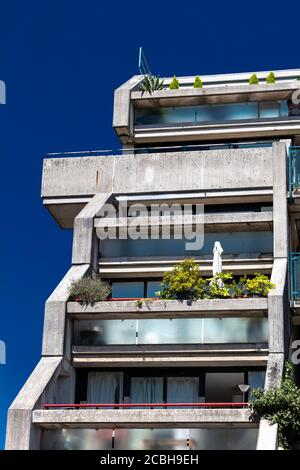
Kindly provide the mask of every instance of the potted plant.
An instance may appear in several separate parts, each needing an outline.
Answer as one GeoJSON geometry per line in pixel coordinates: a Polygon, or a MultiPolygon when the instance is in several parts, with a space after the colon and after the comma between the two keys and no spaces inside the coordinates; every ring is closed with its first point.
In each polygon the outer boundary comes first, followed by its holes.
{"type": "Polygon", "coordinates": [[[249,82],[247,82],[251,85],[254,85],[259,84],[259,80],[256,74],[254,72],[249,79],[249,82]]]}
{"type": "Polygon", "coordinates": [[[161,79],[157,76],[155,76],[151,74],[145,76],[142,82],[139,87],[139,89],[142,93],[142,95],[146,92],[148,92],[151,96],[154,91],[158,91],[163,90],[166,88],[164,84],[164,79],[161,79]]]}
{"type": "Polygon", "coordinates": [[[79,302],[81,305],[85,306],[89,305],[93,306],[97,302],[104,300],[110,295],[111,291],[109,284],[101,280],[99,276],[93,277],[84,277],[76,281],[72,281],[72,282],[69,288],[69,292],[70,300],[79,302]]]}
{"type": "Polygon", "coordinates": [[[194,88],[201,88],[203,87],[203,83],[200,77],[198,76],[196,76],[194,82],[194,88]]]}
{"type": "Polygon", "coordinates": [[[268,84],[272,84],[276,83],[276,78],[274,73],[272,72],[271,72],[267,75],[266,79],[266,83],[268,84]]]}
{"type": "Polygon", "coordinates": [[[270,279],[266,275],[259,273],[255,273],[254,277],[252,278],[247,278],[246,281],[245,286],[249,297],[267,297],[268,293],[274,288],[275,288],[275,284],[271,283],[270,279]]]}
{"type": "Polygon", "coordinates": [[[179,81],[178,80],[175,75],[174,75],[172,80],[169,86],[169,88],[170,90],[179,89],[180,87],[179,81]]]}
{"type": "Polygon", "coordinates": [[[185,300],[196,300],[204,297],[206,286],[206,281],[201,277],[200,270],[196,262],[192,259],[187,259],[177,265],[176,265],[172,271],[164,273],[163,279],[161,285],[161,289],[159,293],[159,297],[166,300],[170,299],[185,300]]]}

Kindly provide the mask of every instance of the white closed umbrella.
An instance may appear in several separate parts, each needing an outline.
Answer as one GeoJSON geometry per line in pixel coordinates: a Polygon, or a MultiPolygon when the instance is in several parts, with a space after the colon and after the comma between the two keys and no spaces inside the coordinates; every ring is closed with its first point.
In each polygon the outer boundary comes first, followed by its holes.
{"type": "Polygon", "coordinates": [[[223,251],[222,247],[219,241],[216,241],[214,245],[213,252],[213,276],[215,276],[217,274],[222,272],[222,259],[221,254],[222,256],[223,251]]]}

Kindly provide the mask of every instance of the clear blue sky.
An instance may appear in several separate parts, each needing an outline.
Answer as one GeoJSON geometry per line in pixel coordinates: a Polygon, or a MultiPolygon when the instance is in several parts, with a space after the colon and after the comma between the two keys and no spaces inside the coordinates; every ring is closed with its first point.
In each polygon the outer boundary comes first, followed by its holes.
{"type": "Polygon", "coordinates": [[[40,197],[42,158],[46,152],[115,148],[119,146],[112,127],[113,89],[138,72],[137,65],[138,46],[143,44],[152,72],[162,75],[185,75],[294,68],[300,67],[299,35],[298,27],[299,5],[295,2],[288,2],[278,7],[275,2],[186,2],[179,5],[175,2],[102,2],[98,0],[72,1],[11,1],[0,4],[0,79],[5,81],[7,86],[7,104],[0,107],[1,219],[1,301],[0,338],[7,343],[7,365],[0,365],[0,449],[4,444],[7,408],[39,360],[41,347],[44,301],[70,266],[71,244],[71,232],[61,230],[43,207],[40,197]]]}

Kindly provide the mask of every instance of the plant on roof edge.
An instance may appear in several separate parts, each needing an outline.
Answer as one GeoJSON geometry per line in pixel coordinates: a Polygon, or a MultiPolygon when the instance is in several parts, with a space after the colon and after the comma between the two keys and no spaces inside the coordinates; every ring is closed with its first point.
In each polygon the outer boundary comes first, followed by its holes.
{"type": "Polygon", "coordinates": [[[251,85],[259,84],[259,80],[256,74],[254,72],[249,79],[249,82],[247,82],[251,85]]]}
{"type": "Polygon", "coordinates": [[[101,280],[99,276],[94,277],[96,278],[88,277],[84,277],[80,279],[75,281],[73,280],[69,288],[69,295],[71,300],[78,301],[81,305],[85,306],[89,305],[93,306],[97,302],[104,300],[110,295],[111,291],[109,284],[101,280]]]}
{"type": "Polygon", "coordinates": [[[272,84],[276,83],[276,78],[274,73],[272,72],[271,72],[267,75],[266,79],[266,83],[268,84],[272,84]]]}
{"type": "Polygon", "coordinates": [[[259,296],[266,297],[270,291],[271,290],[276,287],[270,280],[267,276],[261,273],[254,273],[254,277],[251,279],[246,279],[246,281],[245,286],[248,293],[259,296]]]}
{"type": "Polygon", "coordinates": [[[194,82],[194,88],[201,88],[203,87],[203,83],[200,77],[198,76],[196,76],[194,82]]]}
{"type": "Polygon", "coordinates": [[[278,427],[278,439],[280,447],[284,449],[291,449],[300,438],[300,390],[293,381],[293,365],[288,362],[285,365],[285,372],[284,377],[280,386],[269,390],[264,390],[260,388],[250,391],[255,401],[250,401],[249,406],[252,412],[252,421],[258,421],[263,418],[273,424],[277,423],[278,427]]]}
{"type": "Polygon", "coordinates": [[[169,89],[173,90],[175,89],[179,89],[180,87],[179,81],[178,80],[175,75],[174,75],[171,82],[169,86],[169,89]]]}
{"type": "Polygon", "coordinates": [[[143,92],[147,92],[151,95],[154,91],[158,91],[163,90],[166,88],[164,84],[164,79],[160,79],[160,77],[149,74],[150,75],[145,75],[145,76],[141,84],[140,83],[139,91],[141,91],[143,96],[143,92]]]}

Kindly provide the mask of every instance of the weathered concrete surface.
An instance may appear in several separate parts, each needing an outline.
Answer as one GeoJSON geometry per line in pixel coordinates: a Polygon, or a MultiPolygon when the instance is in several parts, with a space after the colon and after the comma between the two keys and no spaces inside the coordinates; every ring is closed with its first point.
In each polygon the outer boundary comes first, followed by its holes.
{"type": "Polygon", "coordinates": [[[191,350],[184,354],[180,354],[174,351],[167,350],[163,353],[155,352],[134,351],[128,352],[116,351],[114,355],[111,350],[106,355],[104,350],[100,355],[99,347],[93,354],[92,349],[88,352],[84,351],[78,352],[82,348],[76,347],[76,354],[73,347],[73,365],[80,367],[176,367],[240,367],[254,366],[265,367],[268,359],[268,351],[256,349],[255,351],[243,353],[235,350],[227,352],[223,350],[220,352],[205,353],[205,351],[197,351],[193,353],[191,350]]]}
{"type": "Polygon", "coordinates": [[[264,212],[243,212],[235,213],[213,214],[184,215],[184,213],[176,215],[163,215],[151,216],[150,211],[147,216],[125,217],[94,218],[94,228],[129,228],[138,226],[142,229],[151,229],[151,227],[170,227],[172,228],[184,225],[185,229],[192,226],[205,224],[205,232],[213,231],[214,232],[219,231],[223,232],[259,230],[272,230],[273,215],[271,210],[264,212]]]}
{"type": "Polygon", "coordinates": [[[48,158],[44,160],[43,171],[42,198],[54,198],[92,195],[98,192],[106,193],[123,194],[138,192],[142,193],[166,191],[179,191],[254,188],[262,188],[271,187],[273,183],[272,166],[272,148],[251,148],[247,149],[232,149],[168,153],[130,155],[116,156],[105,156],[74,158],[48,158]],[[96,187],[97,172],[101,168],[101,176],[96,187]]]}
{"type": "Polygon", "coordinates": [[[72,266],[65,276],[51,295],[46,302],[45,306],[44,325],[43,337],[42,356],[63,356],[65,351],[68,359],[68,353],[64,348],[66,317],[66,306],[69,295],[69,288],[73,280],[77,280],[81,278],[86,274],[90,267],[89,263],[84,265],[72,266]]]}
{"type": "Polygon", "coordinates": [[[268,355],[268,359],[266,373],[265,384],[264,389],[267,390],[280,386],[282,378],[284,365],[284,353],[271,353],[268,355]]]}
{"type": "Polygon", "coordinates": [[[163,427],[166,425],[172,425],[172,427],[179,427],[183,425],[199,427],[199,423],[206,427],[210,425],[238,426],[253,427],[258,426],[249,421],[250,411],[247,409],[178,409],[174,410],[170,409],[114,410],[98,410],[100,409],[84,410],[80,409],[78,410],[35,410],[33,413],[33,423],[49,428],[49,426],[64,427],[66,426],[75,428],[82,427],[88,428],[90,425],[94,428],[117,426],[140,427],[151,427],[152,423],[156,427],[163,427]]]}
{"type": "Polygon", "coordinates": [[[287,258],[282,258],[280,259],[276,259],[275,258],[271,277],[271,281],[277,286],[269,292],[268,299],[269,336],[269,350],[273,353],[284,353],[284,303],[288,300],[284,298],[285,285],[287,281],[287,258]]]}
{"type": "Polygon", "coordinates": [[[273,143],[273,215],[274,237],[274,258],[287,258],[288,256],[289,239],[288,230],[288,218],[287,195],[287,156],[285,143],[281,142],[273,143]]]}
{"type": "Polygon", "coordinates": [[[31,422],[33,409],[38,403],[45,389],[50,382],[54,380],[62,366],[64,360],[60,357],[42,358],[27,381],[10,407],[8,412],[6,441],[5,448],[8,450],[25,450],[31,448],[39,448],[39,433],[32,426],[31,422]]]}
{"type": "Polygon", "coordinates": [[[276,424],[271,424],[266,420],[262,419],[260,422],[258,435],[257,446],[256,450],[277,450],[277,439],[278,425],[276,424]]]}
{"type": "Polygon", "coordinates": [[[72,264],[92,264],[93,258],[93,250],[95,234],[94,233],[94,219],[102,206],[110,201],[112,194],[110,193],[97,193],[75,218],[74,223],[72,258],[72,264]]]}
{"type": "Polygon", "coordinates": [[[146,318],[154,318],[189,317],[217,317],[221,316],[228,317],[244,317],[267,316],[268,300],[265,298],[249,298],[245,299],[219,299],[190,301],[162,300],[144,300],[141,306],[138,306],[136,301],[121,300],[119,301],[108,301],[98,302],[92,306],[83,307],[77,302],[68,302],[67,307],[67,313],[85,316],[90,314],[93,319],[99,313],[99,318],[111,318],[115,316],[119,318],[141,318],[141,314],[146,318]]]}

